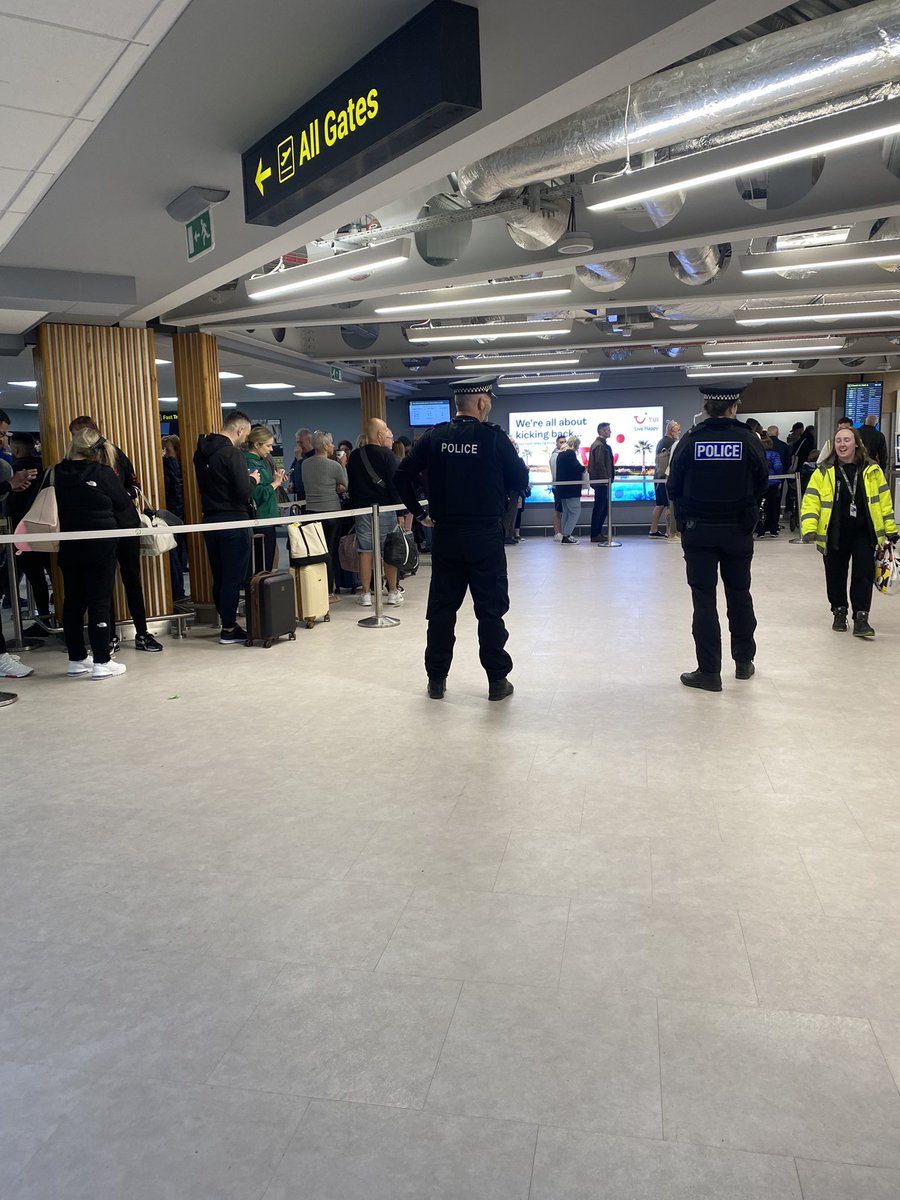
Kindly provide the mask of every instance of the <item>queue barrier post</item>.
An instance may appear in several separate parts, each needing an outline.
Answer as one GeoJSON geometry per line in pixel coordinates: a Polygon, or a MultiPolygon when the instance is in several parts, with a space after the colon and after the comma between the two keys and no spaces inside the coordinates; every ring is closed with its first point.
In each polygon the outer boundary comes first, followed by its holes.
{"type": "Polygon", "coordinates": [[[621,548],[622,542],[614,539],[613,534],[614,530],[613,521],[613,485],[614,479],[610,479],[605,482],[608,492],[608,508],[607,517],[608,533],[606,541],[601,541],[596,544],[601,548],[609,549],[616,548],[621,548]]]}
{"type": "Polygon", "coordinates": [[[365,628],[385,628],[400,625],[398,619],[384,615],[383,610],[383,597],[382,593],[383,577],[380,532],[380,517],[378,505],[374,504],[372,508],[373,568],[373,581],[375,614],[370,617],[359,619],[358,626],[365,628]]]}
{"type": "Polygon", "coordinates": [[[7,562],[9,596],[13,629],[12,649],[16,651],[26,651],[34,649],[42,643],[24,637],[19,600],[19,583],[15,560],[15,549],[11,543],[7,548],[6,558],[7,562]]]}
{"type": "Polygon", "coordinates": [[[794,473],[794,483],[796,491],[796,505],[798,528],[798,536],[790,539],[790,544],[803,544],[802,531],[800,523],[802,500],[802,495],[801,476],[799,470],[794,473]]]}

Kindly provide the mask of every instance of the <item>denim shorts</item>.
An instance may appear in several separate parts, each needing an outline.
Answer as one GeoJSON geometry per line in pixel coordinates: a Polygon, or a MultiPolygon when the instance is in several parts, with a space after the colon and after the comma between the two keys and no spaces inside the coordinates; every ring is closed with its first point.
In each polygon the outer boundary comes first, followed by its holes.
{"type": "MultiPolygon", "coordinates": [[[[374,547],[371,514],[358,515],[354,518],[357,547],[357,552],[370,554],[374,552],[374,547]]],[[[379,529],[381,549],[383,553],[386,536],[397,527],[396,511],[379,512],[379,529]]]]}

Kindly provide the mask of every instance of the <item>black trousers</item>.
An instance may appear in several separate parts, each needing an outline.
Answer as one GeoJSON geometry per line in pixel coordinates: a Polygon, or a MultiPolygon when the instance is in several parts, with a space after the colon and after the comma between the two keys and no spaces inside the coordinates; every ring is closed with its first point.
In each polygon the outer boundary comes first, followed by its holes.
{"type": "Polygon", "coordinates": [[[140,566],[140,551],[139,538],[118,538],[116,552],[123,585],[132,622],[138,635],[147,634],[147,620],[140,566]]]}
{"type": "Polygon", "coordinates": [[[778,533],[779,528],[782,488],[782,482],[778,482],[767,489],[763,502],[763,515],[762,526],[764,531],[770,533],[778,533]]]}
{"type": "Polygon", "coordinates": [[[35,606],[38,616],[48,618],[50,610],[50,598],[48,578],[52,560],[49,554],[35,551],[22,553],[16,560],[18,576],[25,575],[31,588],[35,606]]]}
{"type": "Polygon", "coordinates": [[[850,604],[853,614],[870,611],[875,575],[874,548],[871,535],[866,529],[854,531],[852,536],[842,534],[842,543],[838,549],[827,546],[824,561],[828,600],[832,607],[848,607],[848,572],[850,577],[850,604]]]}
{"type": "Polygon", "coordinates": [[[693,631],[699,671],[720,674],[722,661],[721,633],[716,603],[718,577],[720,572],[725,592],[728,621],[731,637],[731,655],[735,662],[752,662],[756,653],[754,634],[757,625],[750,592],[753,533],[735,525],[694,524],[688,520],[682,530],[682,545],[693,602],[693,631]]]}
{"type": "Polygon", "coordinates": [[[512,659],[504,648],[509,637],[503,619],[509,608],[508,576],[504,545],[504,524],[499,518],[496,523],[488,525],[450,526],[439,524],[433,530],[432,553],[432,573],[427,610],[428,623],[425,665],[429,678],[441,679],[448,674],[453,656],[456,618],[468,589],[471,593],[478,626],[479,658],[489,680],[498,680],[506,677],[512,669],[512,659]]]}
{"type": "MultiPolygon", "coordinates": [[[[594,503],[591,515],[591,525],[590,536],[592,540],[604,537],[603,530],[607,520],[609,508],[609,486],[595,488],[594,495],[594,503]]],[[[572,495],[576,489],[566,489],[565,494],[572,495]]]]}
{"type": "MultiPolygon", "coordinates": [[[[213,600],[223,628],[230,629],[236,625],[239,598],[249,572],[251,543],[249,530],[245,529],[215,530],[203,534],[211,569],[213,588],[213,600]]],[[[209,518],[218,521],[219,517],[209,518]]]]}
{"type": "Polygon", "coordinates": [[[87,612],[88,637],[94,661],[103,664],[110,660],[109,646],[112,618],[112,593],[115,579],[117,560],[115,548],[111,546],[107,557],[60,563],[64,584],[64,597],[62,617],[65,641],[70,661],[82,661],[87,655],[84,637],[85,612],[87,612]]]}

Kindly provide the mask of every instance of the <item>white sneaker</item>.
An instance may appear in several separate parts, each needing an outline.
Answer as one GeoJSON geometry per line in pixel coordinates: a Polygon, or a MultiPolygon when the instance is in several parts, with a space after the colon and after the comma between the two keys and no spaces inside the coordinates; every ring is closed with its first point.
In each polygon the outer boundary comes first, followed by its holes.
{"type": "Polygon", "coordinates": [[[398,605],[402,603],[404,599],[403,594],[398,591],[388,591],[386,602],[389,605],[398,605]]]}
{"type": "Polygon", "coordinates": [[[366,607],[372,606],[373,602],[372,594],[369,592],[365,592],[360,595],[358,602],[361,606],[366,607]]]}
{"type": "Polygon", "coordinates": [[[93,680],[109,678],[126,673],[126,665],[112,660],[103,664],[94,663],[92,668],[91,679],[93,680]]]}
{"type": "Polygon", "coordinates": [[[4,652],[0,657],[0,678],[24,678],[33,674],[33,668],[25,666],[16,658],[4,652]]]}
{"type": "Polygon", "coordinates": [[[67,676],[75,677],[90,673],[94,664],[92,656],[88,655],[85,659],[79,661],[75,660],[69,660],[67,671],[67,676]]]}
{"type": "Polygon", "coordinates": [[[553,537],[554,542],[558,543],[562,541],[563,536],[561,532],[556,532],[553,537]]]}

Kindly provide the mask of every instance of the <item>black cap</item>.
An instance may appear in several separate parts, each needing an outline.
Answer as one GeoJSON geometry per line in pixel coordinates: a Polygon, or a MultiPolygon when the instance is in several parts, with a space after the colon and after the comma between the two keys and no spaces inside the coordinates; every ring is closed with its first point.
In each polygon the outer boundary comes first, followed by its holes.
{"type": "Polygon", "coordinates": [[[482,377],[475,379],[467,379],[451,383],[450,390],[454,396],[485,394],[494,398],[494,387],[497,381],[497,377],[482,377]]]}

